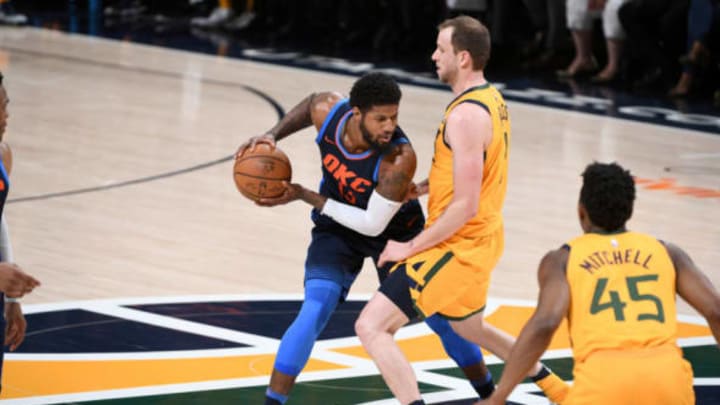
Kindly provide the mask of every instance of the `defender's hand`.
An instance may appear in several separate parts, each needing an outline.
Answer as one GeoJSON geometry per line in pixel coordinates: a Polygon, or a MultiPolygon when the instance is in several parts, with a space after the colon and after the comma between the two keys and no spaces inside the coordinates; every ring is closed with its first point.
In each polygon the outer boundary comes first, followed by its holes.
{"type": "Polygon", "coordinates": [[[378,266],[380,267],[389,262],[398,262],[410,256],[411,254],[412,242],[400,242],[392,240],[389,240],[386,245],[384,249],[380,255],[378,261],[378,266]]]}
{"type": "Polygon", "coordinates": [[[428,193],[429,189],[429,185],[427,180],[417,183],[410,183],[407,193],[405,197],[404,202],[414,199],[416,199],[428,193]]]}

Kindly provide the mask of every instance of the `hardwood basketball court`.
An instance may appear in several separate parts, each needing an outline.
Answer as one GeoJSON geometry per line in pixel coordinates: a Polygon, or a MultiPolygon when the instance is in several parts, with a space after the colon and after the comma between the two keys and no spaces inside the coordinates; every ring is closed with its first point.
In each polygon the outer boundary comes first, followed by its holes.
{"type": "MultiPolygon", "coordinates": [[[[355,77],[173,50],[38,29],[0,28],[0,64],[10,99],[7,138],[15,153],[7,215],[17,262],[44,284],[24,300],[27,308],[50,308],[58,302],[147,297],[162,301],[162,297],[301,294],[304,258],[310,230],[309,206],[299,202],[272,209],[257,207],[238,193],[232,180],[232,155],[240,142],[273,126],[282,113],[311,92],[325,90],[348,92],[355,77]]],[[[535,270],[542,255],[580,233],[576,212],[581,170],[592,161],[618,161],[639,178],[635,213],[628,226],[682,246],[716,285],[720,287],[720,225],[720,127],[701,132],[509,101],[513,131],[509,185],[505,208],[506,251],[493,276],[489,295],[496,299],[535,300],[537,292],[535,270]]],[[[402,84],[400,124],[413,141],[419,160],[417,181],[428,173],[436,127],[452,94],[445,90],[402,84]]],[[[319,182],[320,164],[311,129],[279,142],[293,164],[293,180],[313,189],[319,182]]],[[[366,297],[378,287],[372,266],[367,266],[351,291],[351,297],[366,297]]],[[[684,303],[678,305],[682,315],[698,315],[684,303]]],[[[4,388],[12,384],[12,364],[6,370],[4,388]]],[[[707,365],[720,370],[719,363],[707,365]]]]}

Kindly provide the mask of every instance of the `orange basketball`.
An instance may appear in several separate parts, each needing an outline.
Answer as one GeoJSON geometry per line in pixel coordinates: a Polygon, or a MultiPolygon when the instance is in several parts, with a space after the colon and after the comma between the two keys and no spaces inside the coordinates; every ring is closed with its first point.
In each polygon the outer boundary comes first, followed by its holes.
{"type": "Polygon", "coordinates": [[[278,148],[272,149],[269,145],[260,143],[256,145],[252,152],[246,151],[240,156],[236,157],[234,168],[234,179],[237,189],[247,198],[256,201],[262,198],[271,198],[280,196],[285,189],[282,181],[290,181],[292,170],[288,156],[278,148]]]}

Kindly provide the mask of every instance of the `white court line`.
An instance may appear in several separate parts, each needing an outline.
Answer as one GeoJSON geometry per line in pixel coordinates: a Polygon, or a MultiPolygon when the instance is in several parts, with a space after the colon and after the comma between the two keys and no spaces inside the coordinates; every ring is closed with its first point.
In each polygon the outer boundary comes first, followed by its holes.
{"type": "Polygon", "coordinates": [[[264,347],[243,347],[241,348],[207,349],[193,350],[154,351],[142,352],[84,353],[10,353],[5,353],[5,359],[15,361],[101,361],[124,360],[147,360],[170,359],[218,358],[270,354],[274,355],[277,350],[264,347]]]}
{"type": "Polygon", "coordinates": [[[257,335],[209,325],[202,323],[185,320],[169,316],[159,315],[139,310],[111,305],[90,305],[82,308],[93,312],[124,319],[131,320],[148,324],[208,337],[259,347],[264,347],[270,350],[276,350],[279,343],[278,339],[269,338],[257,335]]]}

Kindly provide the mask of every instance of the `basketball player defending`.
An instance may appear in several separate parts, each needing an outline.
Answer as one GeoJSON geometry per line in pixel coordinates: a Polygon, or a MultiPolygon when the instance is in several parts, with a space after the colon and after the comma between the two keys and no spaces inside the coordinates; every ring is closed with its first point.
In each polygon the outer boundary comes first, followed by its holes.
{"type": "MultiPolygon", "coordinates": [[[[5,88],[2,83],[3,77],[0,72],[0,207],[0,293],[0,304],[3,310],[4,316],[0,322],[0,334],[5,345],[9,345],[9,350],[14,351],[24,340],[27,324],[20,305],[19,298],[33,290],[39,283],[36,279],[24,273],[13,261],[12,249],[7,226],[3,212],[9,189],[9,176],[12,165],[12,156],[10,148],[3,140],[8,117],[7,107],[9,100],[5,88]]],[[[2,374],[3,350],[0,350],[0,379],[2,374]]]]}
{"type": "Polygon", "coordinates": [[[693,372],[676,343],[677,330],[675,293],[679,295],[705,317],[716,340],[720,343],[720,294],[681,248],[648,235],[626,230],[626,222],[632,215],[636,186],[630,173],[617,164],[592,163],[585,169],[578,207],[578,215],[584,234],[570,241],[559,249],[548,252],[540,263],[538,273],[540,288],[539,301],[535,312],[523,329],[509,357],[496,393],[491,398],[490,404],[502,404],[526,371],[545,350],[561,321],[567,317],[574,358],[574,383],[564,404],[673,405],[694,404],[693,372]]]}
{"type": "MultiPolygon", "coordinates": [[[[363,310],[356,324],[356,331],[366,350],[375,362],[392,392],[402,404],[423,404],[414,372],[393,338],[394,332],[417,316],[449,319],[453,329],[466,339],[476,342],[502,358],[507,357],[514,342],[512,337],[495,329],[489,337],[483,315],[491,273],[502,253],[504,244],[502,210],[508,178],[508,150],[511,134],[507,107],[500,93],[485,80],[483,70],[489,58],[490,40],[488,30],[478,21],[465,15],[441,23],[437,39],[437,48],[432,55],[440,80],[450,85],[456,97],[447,107],[435,139],[433,159],[429,179],[428,221],[423,231],[409,240],[390,240],[380,256],[379,264],[399,262],[363,310]]],[[[526,371],[553,402],[561,402],[568,389],[566,384],[537,361],[526,371]]]]}
{"type": "MultiPolygon", "coordinates": [[[[273,128],[264,135],[251,138],[238,149],[239,154],[261,142],[274,145],[276,141],[311,125],[317,128],[318,134],[315,140],[321,152],[323,177],[318,194],[297,184],[289,184],[284,195],[278,198],[259,200],[260,205],[273,206],[300,199],[313,206],[312,216],[314,227],[305,265],[305,298],[299,313],[282,338],[266,397],[266,404],[281,404],[286,401],[298,375],[307,362],[314,344],[339,302],[344,300],[366,257],[371,257],[376,262],[388,239],[407,240],[420,232],[425,221],[419,202],[414,199],[404,202],[416,167],[416,157],[408,139],[397,125],[400,89],[392,77],[381,73],[370,73],[355,81],[348,100],[333,92],[312,94],[296,106],[273,128]]],[[[426,322],[440,337],[447,352],[462,369],[480,396],[487,397],[495,386],[478,347],[455,334],[444,319],[434,316],[426,322]]],[[[377,267],[380,282],[386,277],[389,265],[377,267]]]]}

